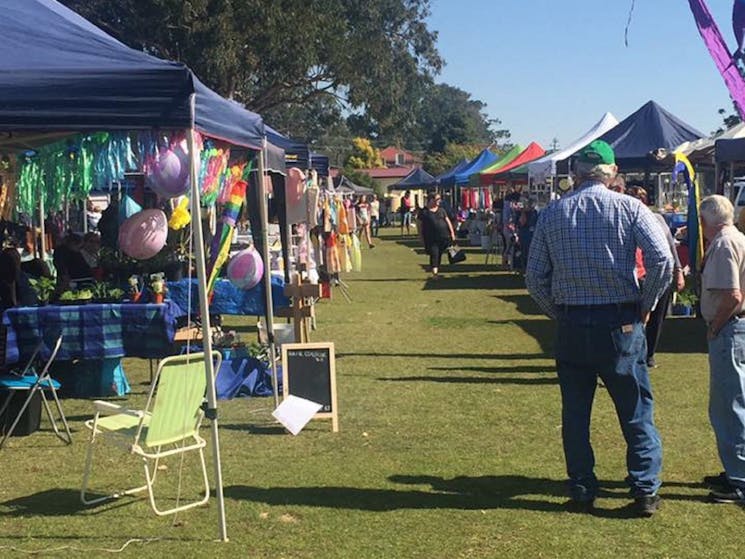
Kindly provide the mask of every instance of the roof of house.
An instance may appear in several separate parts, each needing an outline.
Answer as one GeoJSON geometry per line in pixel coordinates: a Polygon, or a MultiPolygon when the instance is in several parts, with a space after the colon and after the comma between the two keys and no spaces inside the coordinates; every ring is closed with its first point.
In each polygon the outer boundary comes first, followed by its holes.
{"type": "Polygon", "coordinates": [[[408,162],[420,162],[422,161],[421,157],[411,152],[404,149],[398,148],[394,146],[388,146],[380,151],[380,155],[383,160],[388,161],[396,161],[396,155],[400,154],[404,154],[404,160],[408,162]]]}
{"type": "Polygon", "coordinates": [[[368,169],[359,169],[358,171],[366,174],[374,179],[401,178],[406,177],[417,166],[403,166],[399,167],[382,168],[368,169]]]}

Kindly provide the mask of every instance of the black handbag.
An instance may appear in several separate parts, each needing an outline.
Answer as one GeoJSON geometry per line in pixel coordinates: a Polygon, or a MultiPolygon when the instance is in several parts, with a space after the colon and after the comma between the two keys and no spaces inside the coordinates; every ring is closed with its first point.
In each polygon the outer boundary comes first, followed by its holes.
{"type": "Polygon", "coordinates": [[[464,250],[459,248],[455,244],[447,249],[448,260],[451,265],[454,264],[465,261],[466,259],[466,254],[464,250]]]}

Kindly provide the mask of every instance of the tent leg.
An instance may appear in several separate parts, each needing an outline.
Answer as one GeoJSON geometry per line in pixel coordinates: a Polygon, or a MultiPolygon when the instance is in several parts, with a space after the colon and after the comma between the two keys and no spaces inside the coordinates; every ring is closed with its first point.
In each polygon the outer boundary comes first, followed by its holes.
{"type": "MultiPolygon", "coordinates": [[[[192,219],[194,238],[195,254],[200,310],[203,332],[203,348],[206,355],[205,364],[205,373],[207,377],[207,393],[208,409],[206,415],[211,423],[211,427],[215,473],[216,496],[218,507],[219,538],[224,542],[228,541],[224,500],[220,453],[216,397],[209,309],[206,284],[206,269],[204,247],[204,237],[200,215],[200,194],[197,182],[197,156],[195,142],[195,131],[193,127],[188,132],[187,140],[190,158],[191,208],[192,215],[197,217],[192,219]]],[[[191,123],[195,121],[195,94],[191,94],[191,123]]]]}
{"type": "MultiPolygon", "coordinates": [[[[258,176],[258,186],[260,190],[258,198],[260,205],[260,216],[262,224],[263,250],[262,258],[264,262],[264,277],[267,337],[269,345],[269,356],[272,375],[273,392],[275,408],[279,405],[278,382],[275,352],[276,354],[274,331],[273,298],[271,280],[271,272],[268,239],[268,219],[267,196],[264,185],[265,169],[266,140],[264,140],[264,148],[259,155],[258,176]]],[[[285,266],[290,265],[286,261],[285,266]]]]}

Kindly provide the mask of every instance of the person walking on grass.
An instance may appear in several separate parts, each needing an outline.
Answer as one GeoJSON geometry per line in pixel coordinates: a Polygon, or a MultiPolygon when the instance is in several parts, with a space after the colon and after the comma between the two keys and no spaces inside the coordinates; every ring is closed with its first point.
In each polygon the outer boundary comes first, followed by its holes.
{"type": "Polygon", "coordinates": [[[366,241],[370,249],[374,248],[371,237],[371,218],[370,207],[368,199],[365,195],[362,195],[356,205],[357,213],[358,229],[357,231],[358,237],[366,241]]]}
{"type": "Polygon", "coordinates": [[[410,235],[410,230],[412,215],[412,211],[413,207],[411,194],[410,190],[406,190],[400,201],[399,212],[401,216],[401,236],[404,236],[404,227],[406,230],[406,235],[410,235]]]}
{"type": "Polygon", "coordinates": [[[370,223],[371,233],[372,237],[378,237],[380,224],[380,202],[378,199],[377,195],[373,194],[369,203],[370,209],[370,223]]]}
{"type": "Polygon", "coordinates": [[[452,223],[444,209],[440,207],[441,195],[432,193],[427,196],[427,205],[419,212],[418,227],[420,238],[429,257],[432,279],[438,279],[442,255],[455,240],[455,235],[452,223]]]}
{"type": "Polygon", "coordinates": [[[612,398],[626,443],[627,479],[633,499],[631,507],[637,516],[648,517],[658,510],[662,448],[653,415],[653,399],[646,362],[645,323],[661,295],[671,283],[673,260],[661,229],[649,209],[638,200],[608,189],[617,172],[613,150],[606,142],[594,141],[581,150],[574,165],[577,190],[550,205],[541,212],[532,242],[526,273],[527,288],[544,313],[557,321],[555,355],[562,400],[562,436],[571,498],[566,505],[568,511],[592,513],[598,490],[598,481],[594,472],[595,461],[590,439],[590,419],[593,400],[599,375],[612,398]],[[636,247],[642,249],[646,278],[641,290],[634,274],[636,247]]]}
{"type": "Polygon", "coordinates": [[[700,202],[700,213],[704,237],[710,242],[703,259],[702,274],[701,312],[707,325],[710,375],[709,416],[724,471],[717,476],[705,476],[704,481],[711,489],[710,498],[715,502],[745,504],[745,262],[745,238],[733,224],[734,210],[730,201],[722,195],[711,195],[700,202]]]}

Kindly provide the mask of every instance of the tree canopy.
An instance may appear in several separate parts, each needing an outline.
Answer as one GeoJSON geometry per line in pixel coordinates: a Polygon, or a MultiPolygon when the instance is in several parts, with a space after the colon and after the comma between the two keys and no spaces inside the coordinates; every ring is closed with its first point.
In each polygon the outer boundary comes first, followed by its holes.
{"type": "Polygon", "coordinates": [[[380,143],[393,143],[424,151],[442,151],[448,142],[489,143],[500,135],[484,112],[485,105],[458,88],[433,82],[444,63],[436,48],[437,34],[426,25],[432,0],[100,0],[60,0],[132,48],[144,50],[162,58],[184,62],[211,88],[261,114],[273,127],[303,141],[318,140],[321,148],[331,132],[346,136],[341,143],[347,146],[353,136],[365,136],[380,143]]]}

